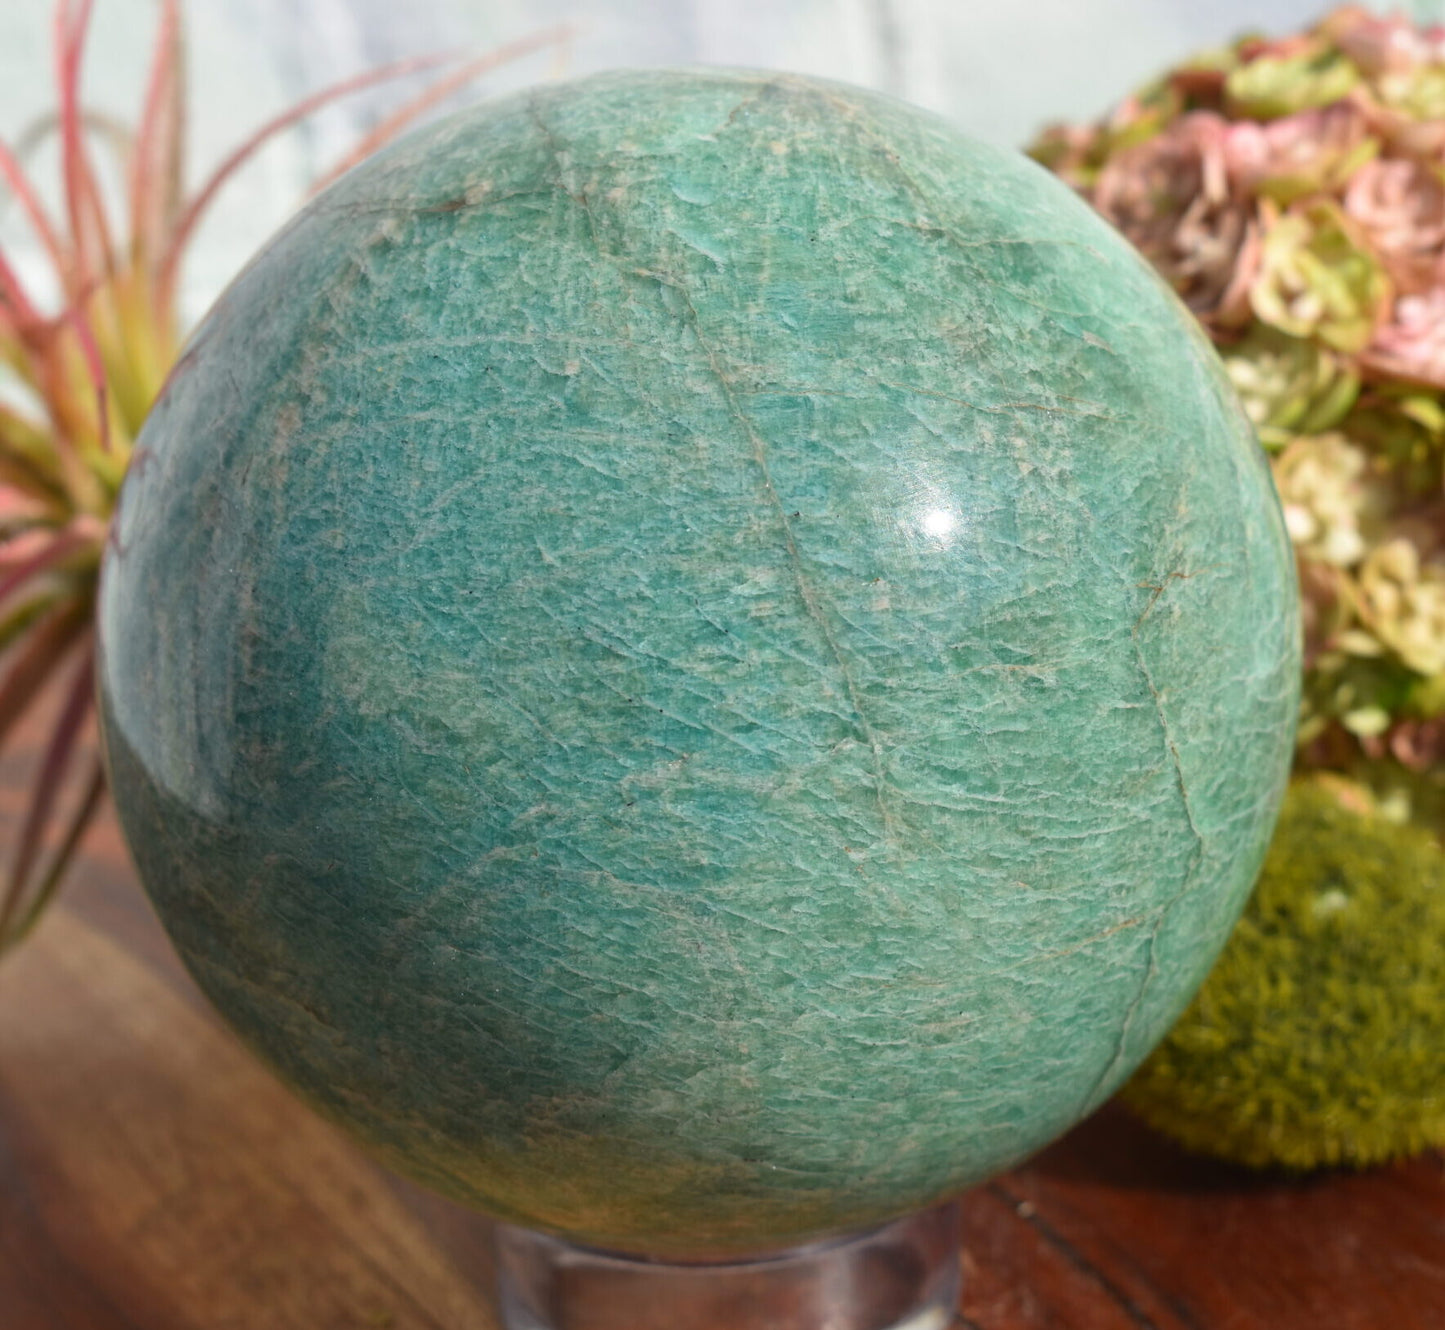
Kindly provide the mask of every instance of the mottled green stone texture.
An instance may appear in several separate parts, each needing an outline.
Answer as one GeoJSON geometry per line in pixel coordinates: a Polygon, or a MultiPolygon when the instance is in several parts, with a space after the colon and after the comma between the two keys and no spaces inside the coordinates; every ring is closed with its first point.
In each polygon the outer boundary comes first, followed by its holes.
{"type": "Polygon", "coordinates": [[[252,263],[200,328],[145,430],[104,579],[102,697],[116,798],[140,871],[182,955],[215,1004],[285,1079],[387,1161],[448,1194],[524,1222],[628,1249],[729,1250],[876,1221],[974,1182],[1031,1152],[1102,1102],[1167,1029],[1221,947],[1262,860],[1290,755],[1299,663],[1293,565],[1265,462],[1192,320],[1125,244],[1044,171],[876,94],[798,77],[703,71],[612,74],[540,90],[456,115],[394,146],[320,197],[252,263]]]}

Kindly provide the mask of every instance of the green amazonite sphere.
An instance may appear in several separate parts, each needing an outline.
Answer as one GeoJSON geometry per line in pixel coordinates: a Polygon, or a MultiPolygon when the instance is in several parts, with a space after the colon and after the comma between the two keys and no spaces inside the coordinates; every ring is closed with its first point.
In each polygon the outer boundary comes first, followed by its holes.
{"type": "Polygon", "coordinates": [[[614,1247],[671,1252],[749,1248],[877,1221],[964,1187],[1032,1152],[1106,1099],[1181,1012],[1227,936],[1263,858],[1291,753],[1298,670],[1294,567],[1265,462],[1193,320],[1129,247],[1045,171],[891,99],[802,77],[710,71],[612,74],[547,88],[453,116],[388,149],[317,199],[252,263],[205,320],[147,424],[122,503],[100,604],[104,730],[117,803],[139,870],[183,958],[217,1007],[290,1084],[387,1162],[445,1193],[515,1220],[614,1247]]]}

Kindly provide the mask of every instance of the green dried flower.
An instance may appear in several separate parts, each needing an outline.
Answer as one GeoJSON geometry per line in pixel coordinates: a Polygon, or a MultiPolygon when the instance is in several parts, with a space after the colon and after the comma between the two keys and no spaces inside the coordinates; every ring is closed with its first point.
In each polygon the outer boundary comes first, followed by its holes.
{"type": "Polygon", "coordinates": [[[1358,353],[1368,345],[1390,296],[1390,285],[1383,267],[1337,204],[1323,198],[1297,205],[1281,216],[1267,211],[1261,265],[1250,291],[1250,303],[1259,320],[1295,337],[1316,337],[1330,348],[1347,353],[1358,353]]]}
{"type": "MultiPolygon", "coordinates": [[[[1418,827],[1394,825],[1376,812],[1350,812],[1337,791],[1313,780],[1292,787],[1254,896],[1214,971],[1184,1017],[1127,1086],[1122,1097],[1147,1122],[1189,1148],[1247,1164],[1303,1170],[1338,1164],[1360,1166],[1402,1156],[1445,1141],[1445,856],[1430,835],[1418,827]]],[[[1357,806],[1370,807],[1370,796],[1356,790],[1357,806]]]]}
{"type": "Polygon", "coordinates": [[[1232,70],[1227,77],[1225,85],[1227,106],[1232,115],[1261,120],[1269,120],[1336,102],[1347,95],[1359,81],[1359,71],[1343,53],[1323,42],[1311,42],[1302,50],[1285,54],[1262,54],[1232,70]]]}
{"type": "Polygon", "coordinates": [[[1408,710],[1413,716],[1424,719],[1434,719],[1445,716],[1445,670],[1419,680],[1411,687],[1407,704],[1408,710]]]}
{"type": "Polygon", "coordinates": [[[1306,743],[1328,735],[1334,727],[1351,737],[1351,742],[1381,739],[1390,729],[1395,716],[1404,709],[1416,677],[1370,633],[1360,627],[1349,627],[1336,634],[1332,648],[1319,654],[1305,684],[1301,726],[1306,743]]]}
{"type": "Polygon", "coordinates": [[[1357,402],[1341,426],[1340,430],[1374,457],[1377,469],[1389,477],[1400,498],[1411,504],[1440,495],[1445,478],[1442,474],[1442,457],[1445,453],[1445,414],[1435,393],[1398,385],[1376,385],[1357,402]]]}
{"type": "Polygon", "coordinates": [[[1334,193],[1344,188],[1380,152],[1380,140],[1370,132],[1371,124],[1361,109],[1349,101],[1298,113],[1264,124],[1244,120],[1230,126],[1226,151],[1231,172],[1239,188],[1283,206],[1317,193],[1334,193]]]}
{"type": "Polygon", "coordinates": [[[1437,120],[1445,117],[1445,65],[1429,63],[1405,71],[1384,75],[1375,86],[1382,101],[1388,106],[1416,120],[1437,120]]]}
{"type": "Polygon", "coordinates": [[[1078,189],[1083,189],[1092,184],[1104,154],[1104,131],[1066,124],[1056,124],[1045,129],[1028,149],[1028,155],[1078,189]]]}
{"type": "Polygon", "coordinates": [[[1314,342],[1292,337],[1268,327],[1256,327],[1241,341],[1225,351],[1224,362],[1231,381],[1266,447],[1277,449],[1288,443],[1295,434],[1320,434],[1335,427],[1352,408],[1360,392],[1360,376],[1338,356],[1314,342]]]}
{"type": "Polygon", "coordinates": [[[1410,689],[1404,709],[1414,720],[1437,720],[1445,715],[1445,670],[1424,679],[1417,679],[1410,689]]]}
{"type": "Polygon", "coordinates": [[[1297,437],[1280,456],[1275,468],[1275,477],[1290,534],[1301,556],[1343,569],[1360,562],[1368,547],[1364,528],[1378,515],[1384,500],[1378,485],[1371,482],[1367,454],[1339,433],[1297,437]]]}
{"type": "Polygon", "coordinates": [[[1409,668],[1426,677],[1445,671],[1445,564],[1423,561],[1415,542],[1398,536],[1371,550],[1359,571],[1358,584],[1361,617],[1378,640],[1395,652],[1409,668]]]}

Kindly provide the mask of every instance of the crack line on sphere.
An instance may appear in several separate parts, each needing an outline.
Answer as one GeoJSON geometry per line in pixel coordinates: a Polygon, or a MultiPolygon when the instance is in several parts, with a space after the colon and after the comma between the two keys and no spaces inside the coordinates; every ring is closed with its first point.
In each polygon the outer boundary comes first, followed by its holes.
{"type": "Polygon", "coordinates": [[[897,831],[887,797],[880,742],[864,711],[860,694],[845,657],[814,590],[805,574],[802,559],[786,509],[777,492],[768,463],[763,438],[739,403],[732,384],[723,370],[716,352],[703,333],[699,315],[690,293],[681,282],[668,282],[678,292],[687,311],[694,335],[721,390],[729,412],[751,446],[754,460],[762,476],[764,490],[777,516],[797,588],[810,616],[817,624],[845,686],[858,727],[871,752],[875,797],[886,833],[891,841],[896,837],[897,831]]]}

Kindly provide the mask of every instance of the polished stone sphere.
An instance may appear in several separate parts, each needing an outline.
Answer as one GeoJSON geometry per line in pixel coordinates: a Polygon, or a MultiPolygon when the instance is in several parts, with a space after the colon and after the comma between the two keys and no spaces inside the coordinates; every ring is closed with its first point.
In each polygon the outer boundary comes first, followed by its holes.
{"type": "Polygon", "coordinates": [[[143,432],[105,571],[101,603],[103,724],[117,805],[141,875],[190,972],[225,1016],[290,1085],[389,1163],[446,1193],[518,1221],[624,1249],[721,1252],[859,1226],[929,1202],[1018,1161],[1102,1103],[1172,1023],[1221,947],[1262,861],[1290,757],[1299,673],[1294,568],[1266,464],[1212,354],[1183,308],[1121,239],[1045,171],[891,99],[806,77],[700,71],[613,74],[545,88],[453,116],[383,152],[318,198],[245,270],[197,331],[143,432]]]}

